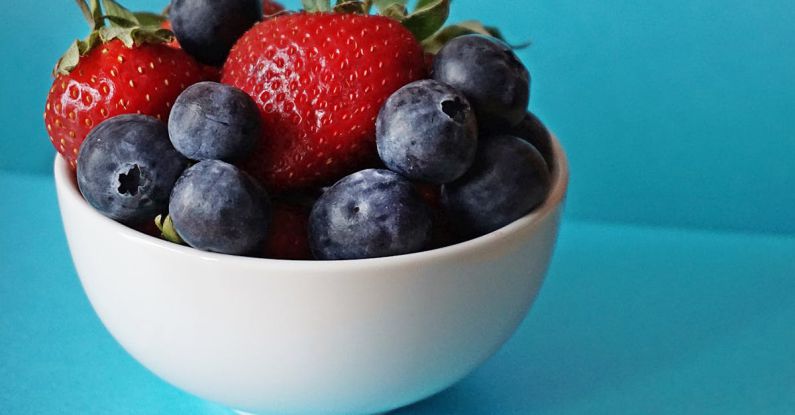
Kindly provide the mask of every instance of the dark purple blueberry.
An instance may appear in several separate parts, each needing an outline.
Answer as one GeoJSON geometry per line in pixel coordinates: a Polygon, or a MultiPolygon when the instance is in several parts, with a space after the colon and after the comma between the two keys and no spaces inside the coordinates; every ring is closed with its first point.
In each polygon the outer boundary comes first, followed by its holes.
{"type": "Polygon", "coordinates": [[[410,181],[389,170],[369,169],[347,176],[328,189],[315,204],[310,215],[309,226],[310,247],[316,259],[329,260],[357,259],[393,256],[421,251],[428,245],[431,235],[431,215],[428,209],[410,181]]]}
{"type": "Polygon", "coordinates": [[[168,123],[169,134],[173,145],[181,153],[192,160],[217,160],[232,161],[247,156],[257,142],[260,132],[260,115],[256,103],[244,92],[234,87],[214,82],[201,82],[188,87],[177,99],[172,108],[168,123]]]}
{"type": "Polygon", "coordinates": [[[222,161],[209,160],[200,162],[186,170],[177,182],[171,195],[169,211],[176,232],[189,245],[200,250],[235,255],[244,255],[253,253],[265,242],[270,222],[271,206],[268,194],[254,179],[234,166],[222,161]]]}
{"type": "Polygon", "coordinates": [[[550,169],[554,169],[555,163],[553,151],[551,134],[539,118],[529,111],[520,123],[509,130],[505,133],[524,139],[531,144],[541,153],[550,169]]]}
{"type": "Polygon", "coordinates": [[[92,130],[81,145],[77,162],[77,180],[80,191],[88,203],[105,215],[115,220],[130,224],[149,220],[166,211],[170,193],[176,181],[189,162],[174,149],[169,140],[166,126],[155,118],[142,115],[121,115],[104,121],[92,130]]]}
{"type": "Polygon", "coordinates": [[[542,156],[531,144],[517,137],[502,135],[481,140],[474,165],[461,179],[442,187],[442,204],[450,215],[454,228],[457,232],[470,237],[483,235],[496,230],[528,214],[545,200],[550,188],[550,174],[542,156]]]}
{"type": "Polygon", "coordinates": [[[509,46],[496,38],[480,35],[465,35],[449,41],[435,57],[433,67],[433,78],[462,92],[469,100],[475,111],[480,128],[484,131],[493,131],[506,125],[513,126],[520,122],[524,116],[529,102],[530,74],[509,46]]]}
{"type": "Polygon", "coordinates": [[[462,176],[472,164],[477,146],[477,126],[474,114],[467,99],[457,91],[446,85],[433,80],[422,80],[408,84],[393,94],[386,102],[379,114],[376,125],[377,150],[382,160],[388,168],[410,179],[438,184],[448,183],[462,176]]]}
{"type": "Polygon", "coordinates": [[[169,7],[168,16],[181,47],[188,53],[201,62],[209,65],[220,66],[225,62],[231,48],[239,38],[261,18],[262,14],[260,0],[172,0],[169,7]]]}

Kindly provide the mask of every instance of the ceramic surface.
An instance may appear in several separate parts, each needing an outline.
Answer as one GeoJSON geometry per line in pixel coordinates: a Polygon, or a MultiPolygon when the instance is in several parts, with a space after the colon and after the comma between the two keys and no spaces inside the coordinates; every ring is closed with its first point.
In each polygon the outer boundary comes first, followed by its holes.
{"type": "Polygon", "coordinates": [[[309,414],[374,414],[407,405],[450,387],[491,356],[511,335],[527,313],[543,281],[554,248],[568,182],[568,168],[564,152],[555,141],[557,168],[552,191],[546,203],[529,215],[496,232],[465,243],[441,249],[398,257],[336,262],[286,261],[238,257],[207,253],[165,242],[128,228],[102,216],[83,200],[63,159],[55,159],[55,176],[59,203],[70,250],[83,287],[99,317],[118,342],[145,367],[172,384],[198,396],[250,413],[309,414]]]}

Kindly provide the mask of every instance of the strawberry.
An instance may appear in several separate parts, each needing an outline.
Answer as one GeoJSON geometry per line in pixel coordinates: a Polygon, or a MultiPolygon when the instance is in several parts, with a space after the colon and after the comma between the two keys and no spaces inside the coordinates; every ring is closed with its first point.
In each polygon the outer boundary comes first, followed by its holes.
{"type": "Polygon", "coordinates": [[[435,55],[427,52],[424,55],[424,57],[425,67],[427,72],[430,73],[432,72],[435,55]]]}
{"type": "Polygon", "coordinates": [[[210,73],[183,51],[165,45],[174,37],[171,33],[160,28],[161,21],[151,14],[133,14],[111,0],[104,0],[105,13],[95,0],[91,9],[82,1],[78,2],[94,28],[92,34],[84,41],[76,41],[58,64],[53,84],[48,96],[44,116],[46,126],[51,142],[74,169],[78,152],[86,135],[103,120],[121,114],[136,113],[154,116],[165,121],[169,114],[171,104],[186,87],[194,83],[211,78],[210,73]],[[104,20],[111,20],[111,25],[106,28],[104,20]],[[141,24],[145,20],[152,23],[141,24]]]}
{"type": "Polygon", "coordinates": [[[263,181],[271,190],[278,191],[328,183],[365,165],[377,156],[375,148],[375,119],[383,103],[397,89],[426,75],[423,52],[420,45],[410,31],[394,20],[380,16],[333,13],[299,13],[278,16],[259,23],[243,36],[233,48],[222,71],[222,81],[244,90],[258,103],[261,112],[263,133],[258,149],[244,164],[244,168],[263,181]]]}
{"type": "Polygon", "coordinates": [[[415,183],[416,190],[429,207],[433,209],[437,210],[441,209],[441,186],[427,183],[415,183]]]}
{"type": "Polygon", "coordinates": [[[264,250],[264,257],[275,259],[308,260],[312,258],[309,247],[307,226],[309,213],[307,209],[296,205],[287,204],[283,202],[275,202],[272,208],[272,216],[269,234],[264,250]]]}
{"type": "Polygon", "coordinates": [[[460,237],[457,236],[446,212],[441,203],[441,187],[437,185],[425,183],[416,183],[415,187],[418,193],[426,204],[430,209],[432,216],[432,233],[430,247],[432,249],[442,248],[463,241],[460,237]]]}
{"type": "MultiPolygon", "coordinates": [[[[177,49],[181,49],[181,46],[175,36],[170,42],[166,43],[169,46],[177,49]]],[[[170,21],[169,20],[165,20],[161,25],[161,29],[162,28],[166,30],[172,31],[172,26],[170,21]]]]}
{"type": "Polygon", "coordinates": [[[263,16],[270,16],[275,15],[284,11],[285,9],[283,5],[278,2],[270,0],[263,0],[262,7],[263,12],[263,16]]]}

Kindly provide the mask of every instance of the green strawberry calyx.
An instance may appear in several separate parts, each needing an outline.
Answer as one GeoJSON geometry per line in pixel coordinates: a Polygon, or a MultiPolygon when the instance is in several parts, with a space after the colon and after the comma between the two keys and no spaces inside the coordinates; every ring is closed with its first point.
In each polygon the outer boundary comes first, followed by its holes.
{"type": "Polygon", "coordinates": [[[160,230],[162,238],[171,242],[182,245],[185,245],[185,243],[176,231],[173,225],[173,222],[169,214],[164,217],[162,215],[158,215],[155,219],[155,226],[160,230]]]}
{"type": "MultiPolygon", "coordinates": [[[[380,15],[394,19],[402,23],[421,43],[425,51],[432,54],[436,53],[450,40],[457,37],[470,34],[479,34],[491,36],[504,40],[499,30],[476,21],[466,21],[445,27],[445,23],[449,17],[451,0],[418,0],[412,12],[408,10],[408,0],[337,0],[332,7],[331,0],[302,0],[305,12],[324,12],[369,14],[374,6],[380,15]]],[[[514,48],[520,48],[527,45],[518,45],[514,48]]]]}
{"type": "Polygon", "coordinates": [[[165,20],[164,16],[147,12],[132,12],[113,0],[75,0],[92,29],[89,35],[84,39],[76,40],[59,60],[54,72],[58,74],[68,75],[78,65],[80,58],[84,56],[97,46],[115,39],[120,40],[126,47],[130,48],[146,43],[167,43],[173,40],[174,34],[169,30],[160,27],[165,20]]]}

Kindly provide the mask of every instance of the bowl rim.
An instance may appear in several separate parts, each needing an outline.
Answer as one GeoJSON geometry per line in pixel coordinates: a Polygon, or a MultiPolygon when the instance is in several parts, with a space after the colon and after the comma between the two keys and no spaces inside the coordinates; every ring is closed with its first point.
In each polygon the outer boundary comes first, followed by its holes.
{"type": "MultiPolygon", "coordinates": [[[[546,200],[537,208],[523,217],[493,232],[467,241],[440,248],[408,254],[386,257],[359,259],[322,261],[318,260],[291,260],[238,256],[203,251],[187,246],[175,244],[144,233],[124,225],[104,216],[87,203],[80,193],[71,170],[64,159],[57,153],[55,157],[54,168],[55,185],[60,197],[68,200],[97,222],[135,243],[206,261],[234,263],[243,266],[261,265],[269,269],[278,269],[297,272],[304,271],[314,272],[356,268],[382,268],[409,264],[416,266],[453,257],[466,257],[475,252],[483,252],[518,233],[529,231],[555,212],[565,199],[569,183],[569,167],[566,154],[556,135],[551,134],[552,149],[555,165],[552,174],[552,185],[546,200]]],[[[59,201],[59,210],[64,208],[59,201]]]]}

